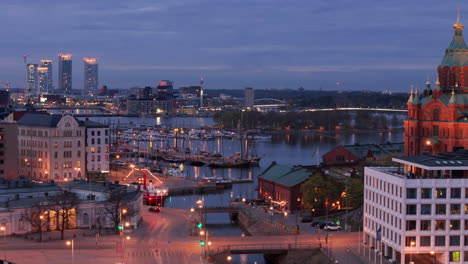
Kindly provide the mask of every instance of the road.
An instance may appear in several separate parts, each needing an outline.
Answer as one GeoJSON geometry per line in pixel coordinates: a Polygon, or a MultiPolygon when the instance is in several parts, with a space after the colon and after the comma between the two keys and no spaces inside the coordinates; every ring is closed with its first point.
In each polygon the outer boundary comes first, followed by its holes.
{"type": "MultiPolygon", "coordinates": [[[[188,210],[167,208],[162,208],[161,213],[151,213],[146,210],[143,215],[144,220],[140,227],[129,234],[122,237],[113,235],[109,236],[102,236],[97,243],[95,237],[78,237],[74,239],[74,263],[80,263],[106,264],[111,263],[171,264],[176,263],[204,263],[201,258],[203,250],[199,243],[201,237],[192,237],[188,235],[192,225],[191,214],[188,210]],[[123,237],[126,241],[123,248],[124,254],[118,252],[123,237]],[[125,239],[128,235],[130,240],[125,239]]],[[[64,241],[55,241],[45,242],[43,251],[40,243],[17,238],[7,238],[7,244],[0,244],[0,257],[6,255],[8,260],[21,264],[50,263],[71,263],[72,257],[71,248],[66,246],[64,241]]],[[[348,264],[361,263],[358,258],[346,251],[349,247],[357,248],[357,233],[329,232],[328,247],[325,239],[325,235],[322,231],[320,234],[297,235],[297,243],[321,243],[324,248],[330,248],[333,254],[339,262],[348,264]]],[[[267,236],[247,237],[211,237],[212,244],[209,249],[231,245],[258,245],[267,243],[272,244],[295,244],[296,240],[295,236],[267,236]]],[[[70,238],[73,231],[65,233],[70,238]]]]}

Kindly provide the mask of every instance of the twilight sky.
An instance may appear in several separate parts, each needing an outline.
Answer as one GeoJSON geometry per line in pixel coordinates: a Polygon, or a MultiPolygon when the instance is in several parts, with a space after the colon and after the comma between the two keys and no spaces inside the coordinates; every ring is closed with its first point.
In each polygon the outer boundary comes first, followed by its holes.
{"type": "Polygon", "coordinates": [[[461,7],[462,20],[468,29],[468,2],[459,0],[394,0],[390,1],[368,0],[138,0],[82,0],[78,1],[48,0],[0,0],[0,82],[10,81],[13,87],[24,87],[25,73],[22,54],[30,54],[29,62],[38,64],[40,59],[54,59],[54,85],[57,86],[57,53],[73,53],[73,89],[83,89],[83,57],[96,57],[100,59],[99,85],[107,85],[111,88],[154,85],[161,79],[173,80],[176,87],[198,84],[203,75],[207,89],[237,89],[249,86],[256,88],[297,88],[302,86],[308,89],[382,90],[407,91],[412,83],[422,89],[428,73],[433,83],[437,67],[453,35],[452,26],[456,19],[456,8],[461,7]]]}

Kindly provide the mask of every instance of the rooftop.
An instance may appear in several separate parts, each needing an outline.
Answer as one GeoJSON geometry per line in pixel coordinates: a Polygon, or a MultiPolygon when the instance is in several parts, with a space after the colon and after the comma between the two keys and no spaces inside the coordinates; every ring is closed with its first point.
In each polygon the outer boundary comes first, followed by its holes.
{"type": "Polygon", "coordinates": [[[104,182],[93,182],[81,180],[74,180],[64,185],[64,188],[70,190],[81,190],[85,191],[102,192],[110,192],[118,189],[122,189],[123,190],[129,188],[125,185],[121,185],[117,183],[112,183],[108,181],[104,182]]]}
{"type": "Polygon", "coordinates": [[[303,167],[297,166],[291,166],[279,165],[273,162],[269,167],[258,176],[259,178],[271,181],[285,186],[292,187],[302,183],[308,179],[311,175],[311,171],[303,167]]]}
{"type": "Polygon", "coordinates": [[[403,164],[412,166],[428,170],[468,170],[468,150],[461,150],[454,152],[447,152],[441,153],[437,155],[428,155],[426,154],[414,156],[407,156],[398,158],[394,158],[393,161],[403,164]]]}

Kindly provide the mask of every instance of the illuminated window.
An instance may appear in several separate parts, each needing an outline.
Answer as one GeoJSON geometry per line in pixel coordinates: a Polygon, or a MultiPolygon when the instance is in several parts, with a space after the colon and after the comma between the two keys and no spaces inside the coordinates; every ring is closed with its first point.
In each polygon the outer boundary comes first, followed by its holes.
{"type": "Polygon", "coordinates": [[[91,153],[95,153],[95,147],[91,147],[91,153]]]}
{"type": "Polygon", "coordinates": [[[450,251],[449,257],[449,261],[452,262],[460,262],[460,252],[458,251],[450,251]]]}

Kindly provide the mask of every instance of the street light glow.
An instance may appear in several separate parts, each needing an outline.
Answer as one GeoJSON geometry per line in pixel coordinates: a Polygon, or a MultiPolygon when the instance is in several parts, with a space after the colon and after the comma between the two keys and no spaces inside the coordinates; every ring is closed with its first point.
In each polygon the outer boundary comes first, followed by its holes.
{"type": "Polygon", "coordinates": [[[66,241],[66,245],[68,246],[71,246],[71,241],[66,241]]]}

